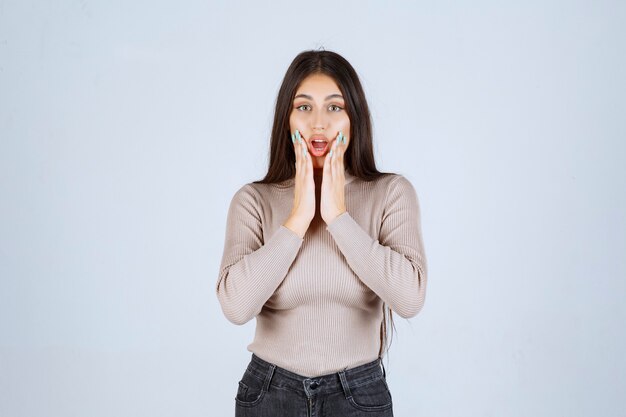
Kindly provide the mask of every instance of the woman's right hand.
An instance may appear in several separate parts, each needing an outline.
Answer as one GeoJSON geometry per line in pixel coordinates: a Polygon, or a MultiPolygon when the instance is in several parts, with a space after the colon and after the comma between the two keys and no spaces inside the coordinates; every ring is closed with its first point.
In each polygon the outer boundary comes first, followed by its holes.
{"type": "Polygon", "coordinates": [[[315,214],[315,184],[313,176],[313,169],[312,160],[305,141],[300,137],[300,133],[297,129],[292,136],[292,140],[296,157],[296,168],[294,198],[293,207],[289,217],[284,225],[296,233],[303,238],[315,214]]]}

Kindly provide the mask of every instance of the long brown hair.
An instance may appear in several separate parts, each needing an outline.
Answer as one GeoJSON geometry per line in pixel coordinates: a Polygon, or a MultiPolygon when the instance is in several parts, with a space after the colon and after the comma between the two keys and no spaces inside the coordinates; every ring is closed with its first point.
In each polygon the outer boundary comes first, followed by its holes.
{"type": "MultiPolygon", "coordinates": [[[[296,159],[290,134],[289,119],[297,89],[303,80],[312,74],[324,74],[330,76],[337,84],[344,98],[345,108],[350,121],[350,144],[344,156],[344,164],[347,171],[362,180],[368,182],[393,173],[378,171],[374,160],[371,116],[362,86],[355,70],[347,60],[335,52],[323,50],[308,50],[298,54],[287,69],[277,96],[270,142],[268,171],[263,179],[253,183],[264,184],[278,183],[294,177],[296,173],[295,163],[296,159]]],[[[393,333],[394,327],[392,310],[383,302],[383,318],[380,329],[380,342],[379,357],[389,350],[390,343],[387,333],[388,329],[393,333]],[[387,325],[387,317],[391,325],[389,329],[387,325]]]]}

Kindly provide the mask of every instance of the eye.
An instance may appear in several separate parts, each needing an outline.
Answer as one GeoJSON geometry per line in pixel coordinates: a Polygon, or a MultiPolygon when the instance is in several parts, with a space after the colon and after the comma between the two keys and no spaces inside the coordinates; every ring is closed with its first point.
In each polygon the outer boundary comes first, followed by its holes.
{"type": "Polygon", "coordinates": [[[339,106],[335,105],[331,105],[330,107],[333,108],[331,107],[337,108],[337,110],[333,110],[333,111],[338,112],[342,110],[343,108],[339,106]]]}
{"type": "Polygon", "coordinates": [[[302,105],[296,107],[296,109],[300,109],[305,106],[310,106],[306,104],[302,104],[302,105]]]}

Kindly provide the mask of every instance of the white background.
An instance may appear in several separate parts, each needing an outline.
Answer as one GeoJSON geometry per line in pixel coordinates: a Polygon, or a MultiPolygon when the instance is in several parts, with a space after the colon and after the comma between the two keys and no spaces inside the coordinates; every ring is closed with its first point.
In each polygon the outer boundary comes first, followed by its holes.
{"type": "Polygon", "coordinates": [[[386,366],[396,416],[597,416],[625,416],[626,172],[626,62],[625,3],[616,1],[444,2],[328,2],[20,1],[0,1],[0,415],[10,417],[233,416],[237,383],[249,360],[255,321],[237,327],[224,318],[215,294],[228,205],[237,188],[265,175],[274,102],[284,73],[297,52],[321,47],[340,53],[352,63],[361,78],[373,115],[377,164],[381,170],[405,174],[419,195],[429,275],[426,303],[419,315],[409,321],[396,316],[397,329],[386,366]]]}

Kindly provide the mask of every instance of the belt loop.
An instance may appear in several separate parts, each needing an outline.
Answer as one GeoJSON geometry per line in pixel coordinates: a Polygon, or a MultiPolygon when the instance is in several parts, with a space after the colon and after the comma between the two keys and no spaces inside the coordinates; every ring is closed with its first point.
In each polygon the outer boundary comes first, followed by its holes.
{"type": "Polygon", "coordinates": [[[269,388],[272,377],[273,377],[276,366],[277,365],[271,364],[270,365],[269,370],[264,383],[263,388],[263,389],[265,392],[269,391],[269,388]]]}
{"type": "Polygon", "coordinates": [[[346,398],[350,398],[352,397],[351,393],[345,374],[345,370],[343,370],[338,372],[338,373],[346,398]]]}

